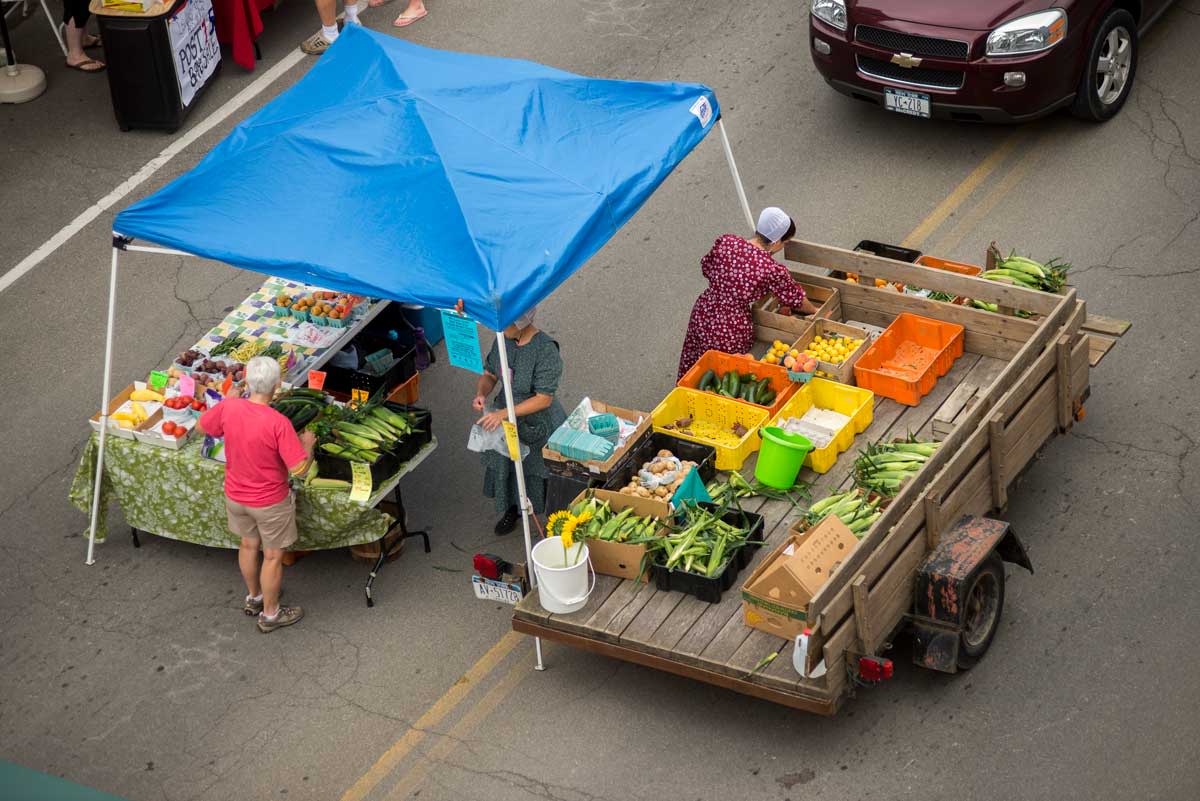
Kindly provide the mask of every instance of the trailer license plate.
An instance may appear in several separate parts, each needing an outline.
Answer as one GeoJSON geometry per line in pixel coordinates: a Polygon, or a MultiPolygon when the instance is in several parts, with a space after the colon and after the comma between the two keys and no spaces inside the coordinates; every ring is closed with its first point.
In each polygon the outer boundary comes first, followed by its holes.
{"type": "Polygon", "coordinates": [[[490,601],[496,601],[508,604],[515,605],[522,600],[523,596],[519,585],[489,579],[476,575],[472,579],[472,586],[476,597],[481,600],[490,601]]]}
{"type": "Polygon", "coordinates": [[[918,117],[927,118],[931,117],[931,110],[930,95],[894,89],[885,88],[884,92],[885,108],[890,111],[918,117]]]}

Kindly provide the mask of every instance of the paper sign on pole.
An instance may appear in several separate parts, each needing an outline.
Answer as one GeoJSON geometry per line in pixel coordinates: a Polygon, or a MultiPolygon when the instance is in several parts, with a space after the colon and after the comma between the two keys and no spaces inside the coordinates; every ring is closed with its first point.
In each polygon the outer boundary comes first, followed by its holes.
{"type": "Polygon", "coordinates": [[[352,476],[352,485],[349,496],[350,501],[365,503],[370,497],[372,486],[372,481],[370,465],[360,462],[351,462],[352,476]]]}
{"type": "Polygon", "coordinates": [[[509,453],[511,459],[515,462],[521,461],[519,439],[516,425],[509,421],[505,420],[502,424],[509,453]]]}
{"type": "Polygon", "coordinates": [[[479,341],[477,324],[471,319],[452,311],[442,310],[441,315],[448,356],[452,365],[479,374],[483,373],[483,364],[479,341]]]}
{"type": "Polygon", "coordinates": [[[167,18],[167,28],[182,105],[186,107],[190,105],[197,92],[213,75],[220,60],[221,54],[216,31],[215,14],[211,0],[191,0],[167,18]]]}
{"type": "Polygon", "coordinates": [[[325,371],[313,370],[309,370],[307,377],[307,386],[312,389],[317,390],[322,390],[326,376],[325,371]]]}

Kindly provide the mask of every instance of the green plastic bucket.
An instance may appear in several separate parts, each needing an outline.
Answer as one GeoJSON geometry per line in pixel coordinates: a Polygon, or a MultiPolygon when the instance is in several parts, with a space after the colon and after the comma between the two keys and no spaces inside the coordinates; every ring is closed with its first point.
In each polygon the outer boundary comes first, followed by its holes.
{"type": "Polygon", "coordinates": [[[814,447],[811,441],[801,435],[789,433],[778,427],[764,427],[761,432],[761,444],[755,471],[755,478],[764,485],[777,489],[784,490],[790,489],[794,484],[807,455],[814,447]]]}

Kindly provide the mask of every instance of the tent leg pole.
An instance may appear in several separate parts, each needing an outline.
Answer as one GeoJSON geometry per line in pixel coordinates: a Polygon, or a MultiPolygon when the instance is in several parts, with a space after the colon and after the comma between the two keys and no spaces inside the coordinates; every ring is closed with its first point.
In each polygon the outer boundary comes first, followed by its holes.
{"type": "MultiPolygon", "coordinates": [[[[533,567],[530,519],[532,505],[527,496],[523,463],[518,459],[514,463],[518,492],[519,505],[521,509],[527,571],[530,586],[536,588],[536,574],[533,567]]],[[[505,338],[502,330],[497,332],[500,369],[508,419],[515,427],[517,423],[505,338]]],[[[545,670],[542,658],[540,638],[535,637],[536,670],[545,670]]]]}
{"type": "Polygon", "coordinates": [[[753,216],[733,154],[722,118],[718,118],[718,126],[724,151],[736,189],[741,207],[745,216],[749,228],[752,232],[755,227],[753,216]]]}
{"type": "Polygon", "coordinates": [[[111,388],[111,375],[115,312],[116,289],[118,274],[119,248],[114,246],[112,252],[105,346],[105,354],[102,395],[100,405],[100,428],[97,459],[95,469],[95,476],[87,553],[85,564],[94,565],[95,536],[100,512],[100,502],[108,422],[108,406],[111,388]]]}

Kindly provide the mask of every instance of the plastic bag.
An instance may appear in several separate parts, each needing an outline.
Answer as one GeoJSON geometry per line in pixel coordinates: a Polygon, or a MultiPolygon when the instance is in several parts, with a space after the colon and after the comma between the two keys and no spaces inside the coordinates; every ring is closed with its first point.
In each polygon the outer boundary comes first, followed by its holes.
{"type": "MultiPolygon", "coordinates": [[[[473,452],[482,453],[486,451],[494,451],[508,458],[509,453],[503,427],[498,427],[490,432],[484,430],[481,425],[475,423],[470,430],[468,444],[468,449],[473,452]]],[[[528,456],[530,448],[522,441],[519,445],[520,456],[522,460],[528,456]]]]}
{"type": "Polygon", "coordinates": [[[589,398],[585,397],[573,411],[569,415],[563,426],[577,431],[588,432],[588,426],[587,422],[589,418],[597,414],[594,409],[589,398]]]}

